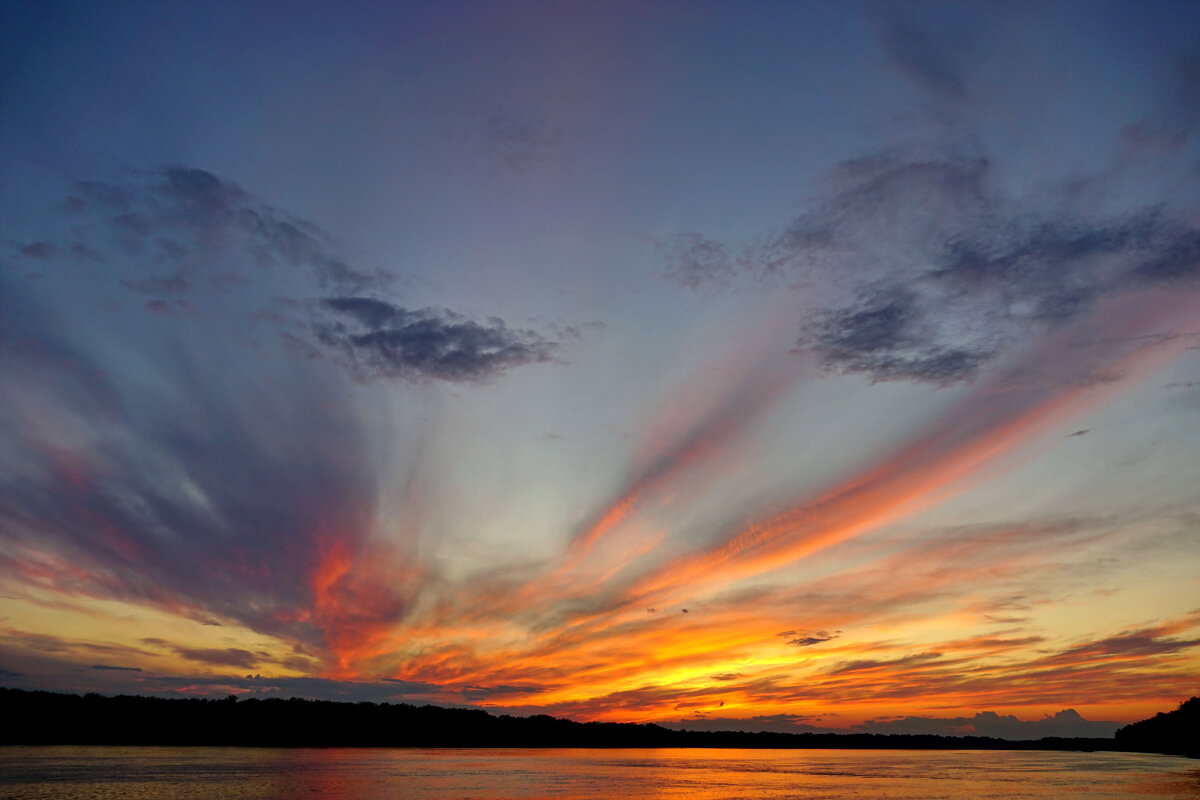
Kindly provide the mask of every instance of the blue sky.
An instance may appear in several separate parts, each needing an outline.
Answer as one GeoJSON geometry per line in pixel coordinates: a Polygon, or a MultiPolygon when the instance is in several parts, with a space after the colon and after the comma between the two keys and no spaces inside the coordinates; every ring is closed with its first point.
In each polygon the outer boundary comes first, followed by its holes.
{"type": "Polygon", "coordinates": [[[352,4],[7,3],[0,59],[0,665],[8,685],[72,690],[288,694],[405,699],[604,719],[774,726],[985,725],[993,712],[1028,721],[1072,707],[1091,720],[1132,720],[1194,694],[1200,632],[1197,507],[1200,394],[1200,5],[1181,3],[352,4]]]}

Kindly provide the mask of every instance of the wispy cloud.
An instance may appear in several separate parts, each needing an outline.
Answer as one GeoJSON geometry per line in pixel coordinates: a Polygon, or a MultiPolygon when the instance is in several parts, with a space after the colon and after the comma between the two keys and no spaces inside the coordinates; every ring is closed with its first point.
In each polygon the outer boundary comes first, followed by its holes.
{"type": "Polygon", "coordinates": [[[861,373],[875,380],[909,380],[944,385],[974,377],[983,365],[1028,342],[1033,331],[1047,333],[1092,309],[1101,298],[1163,287],[1195,288],[1200,275],[1200,228],[1164,207],[1149,207],[1114,216],[1087,215],[1062,199],[1053,211],[1038,211],[1002,191],[996,167],[984,158],[921,158],[884,154],[841,164],[813,208],[792,221],[784,232],[762,244],[746,244],[732,261],[726,245],[685,237],[669,251],[668,273],[693,286],[729,274],[735,264],[759,274],[790,274],[823,287],[833,302],[811,309],[796,347],[814,352],[828,370],[838,373],[861,373]]]}
{"type": "Polygon", "coordinates": [[[260,659],[255,654],[240,648],[198,648],[176,647],[175,651],[181,656],[189,660],[215,666],[234,667],[252,670],[260,659]]]}
{"type": "Polygon", "coordinates": [[[727,286],[740,276],[797,285],[796,304],[801,320],[797,349],[814,353],[830,373],[862,375],[877,381],[898,380],[947,385],[972,379],[993,363],[1094,308],[1104,298],[1155,289],[1196,290],[1200,284],[1200,228],[1194,215],[1194,197],[1165,189],[1157,201],[1117,189],[1136,177],[1154,186],[1163,172],[1189,166],[1184,144],[1195,141],[1196,56],[1185,56],[1172,80],[1161,78],[1163,97],[1153,115],[1129,123],[1127,130],[1171,130],[1175,146],[1138,161],[1118,154],[1089,174],[1050,172],[1033,180],[1014,164],[1010,152],[993,146],[971,87],[971,67],[984,61],[973,49],[991,34],[957,18],[965,16],[943,7],[937,16],[915,12],[879,14],[878,33],[888,65],[926,100],[915,113],[921,135],[898,135],[875,150],[838,163],[782,230],[727,243],[691,231],[656,241],[668,277],[690,288],[727,286]]]}
{"type": "MultiPolygon", "coordinates": [[[[163,318],[203,315],[207,307],[226,319],[240,310],[281,329],[279,333],[314,354],[328,353],[359,379],[445,380],[459,382],[485,380],[513,368],[553,360],[559,343],[541,332],[510,327],[498,317],[479,321],[445,308],[408,309],[396,304],[389,294],[398,281],[392,270],[358,268],[342,258],[332,237],[312,223],[261,201],[242,187],[203,170],[178,164],[150,169],[124,171],[111,181],[80,181],[61,212],[71,222],[70,243],[41,242],[17,247],[22,256],[53,264],[60,253],[87,254],[89,261],[112,262],[114,285],[150,297],[142,307],[163,318]],[[201,289],[248,294],[247,302],[278,302],[281,296],[288,312],[241,308],[224,295],[208,296],[201,289]]],[[[74,263],[68,258],[59,268],[68,271],[74,263]]]]}
{"type": "MultiPolygon", "coordinates": [[[[687,554],[638,580],[626,593],[629,603],[661,602],[662,591],[676,595],[693,584],[726,583],[787,564],[895,520],[964,488],[979,470],[1055,423],[1094,405],[1117,390],[1116,383],[1104,388],[1087,384],[1054,387],[1065,367],[1078,359],[1072,343],[1077,336],[1092,338],[1094,324],[1107,331],[1113,322],[1107,310],[1092,317],[1089,325],[1065,331],[1028,358],[1028,364],[1056,373],[1049,386],[1029,379],[1026,365],[1018,364],[1013,370],[976,389],[931,426],[873,468],[787,510],[744,525],[703,552],[687,554]]],[[[1147,369],[1178,350],[1169,347],[1127,353],[1121,370],[1147,369]]],[[[1145,321],[1129,311],[1116,316],[1123,331],[1146,323],[1161,324],[1162,298],[1137,304],[1155,312],[1145,321]]],[[[1197,311],[1188,298],[1179,299],[1176,313],[1193,320],[1197,311]]]]}
{"type": "Polygon", "coordinates": [[[882,42],[890,65],[920,88],[935,94],[958,100],[966,94],[963,62],[969,53],[969,44],[962,35],[953,37],[944,32],[936,33],[899,16],[887,18],[882,27],[882,42]]]}
{"type": "Polygon", "coordinates": [[[343,354],[356,375],[367,378],[379,377],[417,379],[426,378],[460,381],[482,380],[513,367],[552,360],[557,345],[534,331],[509,329],[502,320],[492,318],[482,324],[443,309],[408,310],[385,301],[361,297],[336,297],[322,300],[321,306],[349,323],[338,320],[316,324],[317,341],[343,354]]]}
{"type": "Polygon", "coordinates": [[[839,637],[842,632],[838,631],[832,633],[824,630],[816,630],[818,631],[802,632],[794,638],[788,639],[788,644],[800,647],[806,647],[830,641],[839,637]]]}
{"type": "Polygon", "coordinates": [[[565,138],[562,126],[555,124],[543,117],[519,113],[511,108],[493,107],[481,116],[478,125],[478,135],[486,157],[508,170],[523,173],[551,162],[558,157],[563,147],[565,138]]]}

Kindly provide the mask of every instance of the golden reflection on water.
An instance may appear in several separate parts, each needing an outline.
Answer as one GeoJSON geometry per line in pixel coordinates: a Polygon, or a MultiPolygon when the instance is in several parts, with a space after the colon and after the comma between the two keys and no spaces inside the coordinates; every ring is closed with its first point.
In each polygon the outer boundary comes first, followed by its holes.
{"type": "Polygon", "coordinates": [[[838,798],[871,798],[875,800],[915,800],[919,798],[1057,798],[1083,795],[1093,800],[1113,798],[1200,798],[1200,762],[1165,756],[1113,753],[817,750],[492,750],[0,747],[0,799],[42,800],[207,800],[221,798],[308,800],[590,800],[594,798],[654,798],[660,800],[827,800],[838,798]]]}

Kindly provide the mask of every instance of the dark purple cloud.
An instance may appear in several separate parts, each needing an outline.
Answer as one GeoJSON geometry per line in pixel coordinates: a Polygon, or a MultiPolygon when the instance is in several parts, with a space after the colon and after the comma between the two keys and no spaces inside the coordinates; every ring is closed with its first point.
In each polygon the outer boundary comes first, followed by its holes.
{"type": "Polygon", "coordinates": [[[137,280],[124,279],[120,281],[121,285],[133,291],[149,294],[170,294],[187,292],[190,287],[188,280],[179,274],[158,276],[137,280]]]}
{"type": "Polygon", "coordinates": [[[493,318],[483,322],[471,320],[444,309],[409,310],[383,301],[360,297],[339,297],[322,300],[322,306],[348,322],[338,320],[317,323],[317,341],[341,353],[357,376],[366,378],[437,379],[452,381],[476,381],[486,379],[515,366],[551,361],[557,345],[534,331],[509,329],[502,320],[493,318]]]}
{"type": "Polygon", "coordinates": [[[564,132],[562,127],[540,117],[520,114],[508,108],[494,107],[482,116],[480,135],[486,157],[508,170],[523,173],[549,162],[559,153],[564,141],[564,132]]]}
{"type": "Polygon", "coordinates": [[[1175,145],[1133,158],[1116,146],[1109,166],[1089,175],[1041,176],[1032,188],[1009,152],[989,153],[987,123],[972,102],[968,67],[980,60],[973,50],[976,38],[986,39],[989,32],[957,26],[954,13],[886,15],[878,28],[889,67],[923,92],[928,104],[915,113],[924,143],[896,140],[869,154],[840,162],[784,229],[740,242],[721,242],[693,232],[655,241],[669,278],[691,289],[726,286],[738,278],[789,282],[803,287],[797,299],[802,319],[796,350],[814,354],[829,372],[860,374],[877,381],[902,380],[944,385],[970,379],[991,361],[1035,336],[1079,317],[1108,295],[1168,287],[1192,290],[1200,286],[1200,225],[1196,224],[1195,193],[1174,192],[1160,200],[1119,198],[1114,187],[1137,177],[1152,185],[1160,173],[1200,170],[1193,153],[1200,114],[1200,55],[1184,55],[1155,115],[1129,123],[1123,136],[1144,140],[1169,136],[1175,145]]]}
{"type": "MultiPolygon", "coordinates": [[[[749,717],[703,716],[698,718],[659,723],[664,727],[676,730],[713,731],[770,732],[792,734],[814,732],[823,732],[827,730],[808,724],[815,718],[803,715],[782,714],[760,715],[749,717]]],[[[828,730],[828,732],[845,732],[841,731],[828,730]]]]}
{"type": "Polygon", "coordinates": [[[1047,737],[1110,737],[1122,723],[1086,720],[1073,709],[1066,709],[1037,720],[1022,720],[1012,715],[1000,715],[992,711],[982,711],[970,717],[911,716],[895,719],[870,720],[847,728],[833,728],[812,724],[823,720],[814,717],[784,714],[743,718],[716,716],[662,723],[666,727],[678,730],[717,731],[728,730],[753,732],[764,731],[784,733],[858,733],[957,736],[981,736],[1011,740],[1035,740],[1047,737]]]}
{"type": "Polygon", "coordinates": [[[909,655],[894,659],[862,659],[839,663],[826,672],[830,675],[841,675],[852,672],[885,669],[889,670],[896,667],[904,668],[923,665],[937,661],[942,658],[942,653],[934,652],[928,652],[909,655]]]}
{"type": "Polygon", "coordinates": [[[732,272],[789,275],[832,288],[833,302],[809,311],[796,347],[815,353],[830,372],[864,374],[876,380],[910,380],[946,385],[973,376],[979,368],[1033,331],[1056,327],[1091,309],[1100,298],[1119,293],[1174,286],[1190,289],[1200,285],[1200,229],[1162,207],[1143,208],[1122,215],[1090,216],[1067,207],[1041,213],[1027,208],[998,188],[996,168],[985,160],[920,160],[888,155],[846,163],[839,167],[829,192],[779,234],[766,242],[744,244],[733,254],[728,247],[687,233],[665,247],[668,275],[691,287],[725,280],[732,272]]]}
{"type": "Polygon", "coordinates": [[[957,717],[949,718],[912,716],[891,720],[873,720],[854,726],[854,731],[884,734],[928,734],[948,736],[973,735],[1012,740],[1033,740],[1049,737],[1110,738],[1122,723],[1118,722],[1086,720],[1073,709],[1064,709],[1052,715],[1035,720],[1022,720],[1012,715],[1000,715],[991,711],[980,712],[971,717],[957,717]]]}
{"type": "Polygon", "coordinates": [[[969,56],[968,47],[963,36],[952,36],[944,32],[939,35],[899,18],[892,18],[883,26],[882,35],[884,49],[890,65],[920,88],[955,99],[963,97],[966,93],[963,63],[969,56]]]}
{"type": "MultiPolygon", "coordinates": [[[[75,184],[70,217],[90,216],[90,225],[75,225],[76,235],[88,237],[71,245],[72,251],[86,253],[90,261],[118,263],[116,284],[132,292],[157,296],[143,303],[146,311],[163,316],[202,315],[205,302],[229,305],[228,298],[211,298],[196,289],[203,284],[224,292],[249,292],[257,283],[280,284],[291,294],[301,285],[290,278],[303,277],[315,296],[285,298],[292,310],[289,315],[257,308],[254,318],[280,326],[280,334],[311,356],[330,353],[358,379],[446,380],[456,382],[486,380],[512,368],[552,360],[558,342],[536,331],[512,328],[499,318],[471,319],[445,308],[406,309],[383,296],[363,294],[384,291],[396,281],[393,272],[355,268],[339,256],[330,236],[315,225],[262,202],[241,187],[204,170],[178,165],[128,172],[111,182],[86,181],[75,184]],[[163,296],[190,293],[188,302],[163,296]]],[[[48,240],[22,249],[25,256],[48,261],[62,249],[48,240]]],[[[496,123],[508,141],[522,138],[521,130],[496,123]]]]}
{"type": "Polygon", "coordinates": [[[509,685],[485,686],[468,686],[461,689],[460,693],[463,699],[470,703],[476,703],[490,701],[512,695],[526,695],[550,690],[558,687],[530,684],[513,684],[509,685]]]}
{"type": "Polygon", "coordinates": [[[788,644],[802,647],[806,647],[830,641],[839,637],[842,631],[831,632],[822,630],[816,631],[804,632],[798,636],[788,640],[788,644]]]}
{"type": "Polygon", "coordinates": [[[47,259],[51,258],[57,253],[58,249],[52,242],[40,241],[19,248],[20,255],[25,258],[38,259],[47,259]]]}
{"type": "Polygon", "coordinates": [[[221,343],[221,355],[190,347],[174,333],[175,321],[104,315],[64,317],[42,308],[25,286],[0,273],[0,314],[6,321],[0,340],[8,367],[0,382],[4,418],[0,430],[0,447],[13,458],[0,467],[0,569],[68,595],[111,598],[154,604],[203,621],[235,620],[257,630],[287,635],[319,650],[325,635],[305,616],[313,601],[312,575],[326,550],[335,545],[355,554],[371,532],[375,511],[376,479],[358,419],[327,379],[287,359],[266,359],[243,353],[218,327],[209,331],[207,343],[221,343]],[[68,443],[61,442],[64,419],[78,435],[68,443]],[[123,334],[121,327],[135,324],[133,335],[123,334]]]}
{"type": "MultiPolygon", "coordinates": [[[[395,276],[380,270],[369,272],[351,267],[338,256],[329,236],[314,225],[260,201],[242,188],[207,171],[177,164],[158,168],[125,172],[117,182],[84,181],[76,184],[76,191],[85,198],[75,213],[89,212],[95,217],[100,233],[92,247],[114,246],[131,253],[143,253],[146,247],[153,246],[155,263],[185,270],[215,273],[241,273],[258,268],[298,269],[307,273],[322,290],[355,291],[388,285],[395,276]]],[[[150,282],[170,280],[155,276],[123,279],[123,285],[136,291],[146,291],[150,282]]],[[[177,283],[170,290],[183,291],[177,283]]]]}
{"type": "Polygon", "coordinates": [[[686,233],[664,240],[655,240],[655,246],[666,264],[666,276],[686,287],[696,289],[706,285],[721,285],[727,282],[736,274],[738,267],[742,266],[726,245],[694,233],[686,233]]]}
{"type": "MultiPolygon", "coordinates": [[[[80,309],[69,314],[12,271],[0,271],[0,345],[7,367],[0,379],[0,450],[6,454],[0,474],[0,569],[64,594],[153,604],[210,625],[226,619],[302,645],[308,653],[301,668],[313,669],[335,643],[342,647],[406,616],[425,572],[419,560],[366,550],[377,521],[379,480],[359,416],[333,378],[343,366],[359,379],[482,381],[515,367],[550,360],[557,344],[534,331],[510,328],[500,319],[473,320],[446,309],[406,309],[383,297],[358,293],[388,287],[391,275],[349,267],[319,228],[256,199],[247,191],[204,170],[169,166],[76,184],[68,211],[58,210],[77,245],[97,254],[97,259],[62,258],[67,249],[47,242],[41,249],[49,280],[80,299],[80,309]],[[388,565],[389,580],[319,579],[331,561],[388,565]],[[286,348],[261,341],[260,328],[271,328],[294,344],[286,348]],[[129,293],[136,295],[144,315],[127,311],[129,293]],[[59,427],[65,419],[72,428],[65,444],[59,427]]],[[[185,658],[249,671],[263,663],[256,654],[236,649],[174,650],[185,658]]],[[[375,574],[361,564],[351,575],[375,574]]]]}
{"type": "Polygon", "coordinates": [[[196,648],[174,647],[175,652],[186,659],[216,666],[236,667],[250,669],[254,668],[262,658],[246,650],[238,648],[196,648]]]}

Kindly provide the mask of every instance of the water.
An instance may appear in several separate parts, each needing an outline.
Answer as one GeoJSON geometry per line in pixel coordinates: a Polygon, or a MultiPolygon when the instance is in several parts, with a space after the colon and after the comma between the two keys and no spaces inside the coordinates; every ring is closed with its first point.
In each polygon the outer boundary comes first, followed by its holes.
{"type": "Polygon", "coordinates": [[[0,797],[70,800],[213,800],[231,798],[351,800],[523,800],[593,798],[660,798],[664,800],[752,800],[871,798],[875,800],[908,800],[940,798],[1200,798],[1200,762],[1177,757],[1116,753],[818,750],[561,750],[141,748],[105,747],[0,747],[0,797]]]}

